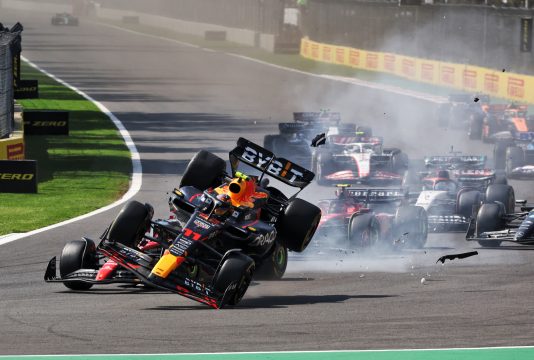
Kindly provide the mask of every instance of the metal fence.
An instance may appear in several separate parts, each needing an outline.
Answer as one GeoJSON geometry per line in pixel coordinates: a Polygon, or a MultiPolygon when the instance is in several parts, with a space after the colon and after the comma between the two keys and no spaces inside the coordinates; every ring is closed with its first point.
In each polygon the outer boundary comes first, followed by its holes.
{"type": "Polygon", "coordinates": [[[5,138],[13,131],[14,123],[14,94],[13,71],[13,51],[19,34],[0,30],[0,138],[5,138]]]}
{"type": "Polygon", "coordinates": [[[367,2],[344,0],[309,0],[303,21],[305,34],[315,41],[371,50],[398,53],[413,56],[439,60],[464,63],[519,72],[534,73],[534,57],[531,52],[525,52],[522,47],[524,39],[522,31],[522,19],[533,17],[534,11],[526,9],[460,5],[403,5],[388,3],[367,2]]]}

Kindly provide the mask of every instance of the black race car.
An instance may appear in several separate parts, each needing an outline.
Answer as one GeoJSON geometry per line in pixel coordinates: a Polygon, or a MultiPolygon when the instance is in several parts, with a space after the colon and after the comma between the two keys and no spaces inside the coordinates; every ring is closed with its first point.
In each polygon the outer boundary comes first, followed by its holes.
{"type": "Polygon", "coordinates": [[[74,26],[78,26],[79,22],[78,18],[68,13],[57,13],[52,17],[51,21],[51,25],[59,25],[74,26]]]}
{"type": "MultiPolygon", "coordinates": [[[[177,293],[215,308],[237,304],[245,293],[256,269],[261,276],[273,279],[281,278],[286,270],[288,250],[300,252],[306,248],[315,232],[321,217],[321,209],[293,195],[288,198],[278,189],[269,185],[267,176],[302,190],[312,181],[315,174],[283,158],[276,158],[272,153],[240,137],[235,149],[230,152],[232,175],[226,174],[226,162],[210,152],[200,150],[190,162],[181,180],[180,188],[174,190],[168,201],[174,215],[172,219],[152,221],[152,207],[134,201],[126,205],[101,238],[99,245],[95,247],[91,240],[85,239],[76,246],[67,244],[62,254],[60,264],[61,279],[55,275],[55,258],[50,261],[45,276],[45,281],[61,281],[71,288],[82,288],[101,282],[106,265],[98,265],[98,257],[103,256],[115,263],[120,271],[127,270],[132,276],[128,280],[177,293]],[[246,175],[239,171],[240,163],[255,168],[259,175],[246,175]]],[[[111,276],[108,282],[121,281],[111,276]]]]}
{"type": "Polygon", "coordinates": [[[266,135],[264,138],[264,147],[269,150],[284,157],[289,157],[304,166],[309,167],[311,162],[312,152],[310,145],[311,140],[318,134],[323,133],[329,134],[348,133],[353,134],[357,131],[370,135],[372,130],[367,127],[356,127],[355,124],[347,123],[341,123],[340,113],[327,111],[322,111],[318,112],[293,112],[294,122],[288,123],[279,123],[279,134],[275,135],[266,135]]]}
{"type": "Polygon", "coordinates": [[[481,246],[486,247],[498,246],[503,242],[512,242],[525,245],[534,245],[534,204],[527,205],[525,201],[519,201],[515,203],[519,206],[519,212],[511,213],[507,213],[502,203],[495,202],[483,204],[478,213],[476,219],[471,220],[466,236],[467,241],[477,241],[481,246]]]}
{"type": "MultiPolygon", "coordinates": [[[[497,169],[504,169],[508,178],[523,179],[534,179],[534,131],[526,131],[524,132],[515,132],[506,138],[502,138],[495,144],[494,153],[495,165],[497,169]]],[[[534,130],[534,125],[532,127],[534,130]]]]}

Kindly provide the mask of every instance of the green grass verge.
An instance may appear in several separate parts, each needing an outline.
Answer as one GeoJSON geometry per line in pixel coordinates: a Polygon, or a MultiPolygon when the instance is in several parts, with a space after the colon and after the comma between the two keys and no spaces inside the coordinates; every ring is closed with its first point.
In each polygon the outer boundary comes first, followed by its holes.
{"type": "Polygon", "coordinates": [[[109,118],[98,109],[94,104],[23,62],[22,69],[22,79],[38,79],[40,99],[19,100],[24,109],[57,110],[66,110],[70,112],[69,124],[70,136],[25,136],[26,159],[38,160],[38,194],[22,194],[0,193],[0,235],[18,232],[25,232],[81,215],[106,205],[120,198],[128,189],[132,167],[129,151],[119,133],[109,118]]]}
{"type": "MultiPolygon", "coordinates": [[[[127,24],[120,21],[116,21],[104,19],[98,19],[99,22],[120,27],[126,29],[157,36],[163,37],[196,45],[213,50],[242,55],[281,66],[312,73],[337,76],[352,77],[371,82],[396,86],[401,88],[430,94],[440,96],[447,96],[452,93],[457,93],[462,91],[448,87],[428,84],[408,80],[402,77],[390,74],[351,68],[347,66],[324,63],[304,58],[298,54],[275,54],[262,49],[243,45],[226,41],[206,41],[201,37],[187,34],[179,33],[166,29],[139,24],[127,24]]],[[[497,98],[492,98],[492,103],[509,103],[509,100],[497,98]]],[[[529,105],[529,111],[534,111],[534,105],[529,105]]]]}

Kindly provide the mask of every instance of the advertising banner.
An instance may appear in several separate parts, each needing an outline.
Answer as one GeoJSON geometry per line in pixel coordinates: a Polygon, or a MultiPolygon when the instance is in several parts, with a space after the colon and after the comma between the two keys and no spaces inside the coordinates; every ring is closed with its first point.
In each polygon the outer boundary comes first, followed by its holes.
{"type": "Polygon", "coordinates": [[[18,80],[18,85],[14,89],[14,99],[30,99],[39,98],[38,85],[38,80],[18,80]]]}
{"type": "Polygon", "coordinates": [[[25,157],[24,139],[21,137],[13,137],[15,138],[4,139],[0,140],[0,160],[23,160],[25,157]]]}
{"type": "MultiPolygon", "coordinates": [[[[390,53],[376,52],[353,48],[319,43],[305,38],[301,40],[301,56],[318,61],[343,65],[358,69],[386,73],[401,77],[412,81],[442,86],[471,93],[478,93],[521,102],[534,104],[534,76],[506,72],[472,65],[452,63],[413,57],[390,53]]],[[[530,49],[531,44],[532,18],[525,18],[530,21],[525,21],[525,40],[525,49],[530,49]]]]}
{"type": "Polygon", "coordinates": [[[23,111],[24,133],[26,135],[69,135],[69,111],[23,111]]]}
{"type": "Polygon", "coordinates": [[[37,193],[37,161],[33,160],[0,160],[0,193],[37,193]]]}

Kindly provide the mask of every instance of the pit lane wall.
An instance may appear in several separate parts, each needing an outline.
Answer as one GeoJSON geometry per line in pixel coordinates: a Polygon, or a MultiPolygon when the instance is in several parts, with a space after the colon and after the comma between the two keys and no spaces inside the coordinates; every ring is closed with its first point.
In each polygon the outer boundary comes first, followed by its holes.
{"type": "Polygon", "coordinates": [[[496,97],[524,103],[534,104],[534,76],[513,73],[509,73],[504,69],[499,70],[463,64],[438,61],[428,59],[406,56],[393,53],[379,52],[316,42],[304,37],[301,41],[300,55],[305,58],[321,62],[347,66],[352,68],[394,75],[413,81],[440,86],[471,93],[481,93],[496,97]]]}
{"type": "Polygon", "coordinates": [[[230,27],[219,25],[198,22],[188,21],[157,15],[128,10],[110,8],[102,6],[99,2],[91,2],[80,0],[75,1],[57,0],[34,1],[28,0],[0,0],[0,8],[29,11],[37,11],[51,14],[64,12],[71,13],[75,15],[86,15],[79,9],[87,9],[91,6],[90,13],[98,18],[116,21],[123,21],[125,17],[136,18],[138,23],[144,25],[202,37],[204,37],[207,31],[222,31],[226,32],[226,40],[248,46],[259,47],[270,52],[274,52],[275,40],[275,35],[259,32],[254,30],[230,27]]]}

